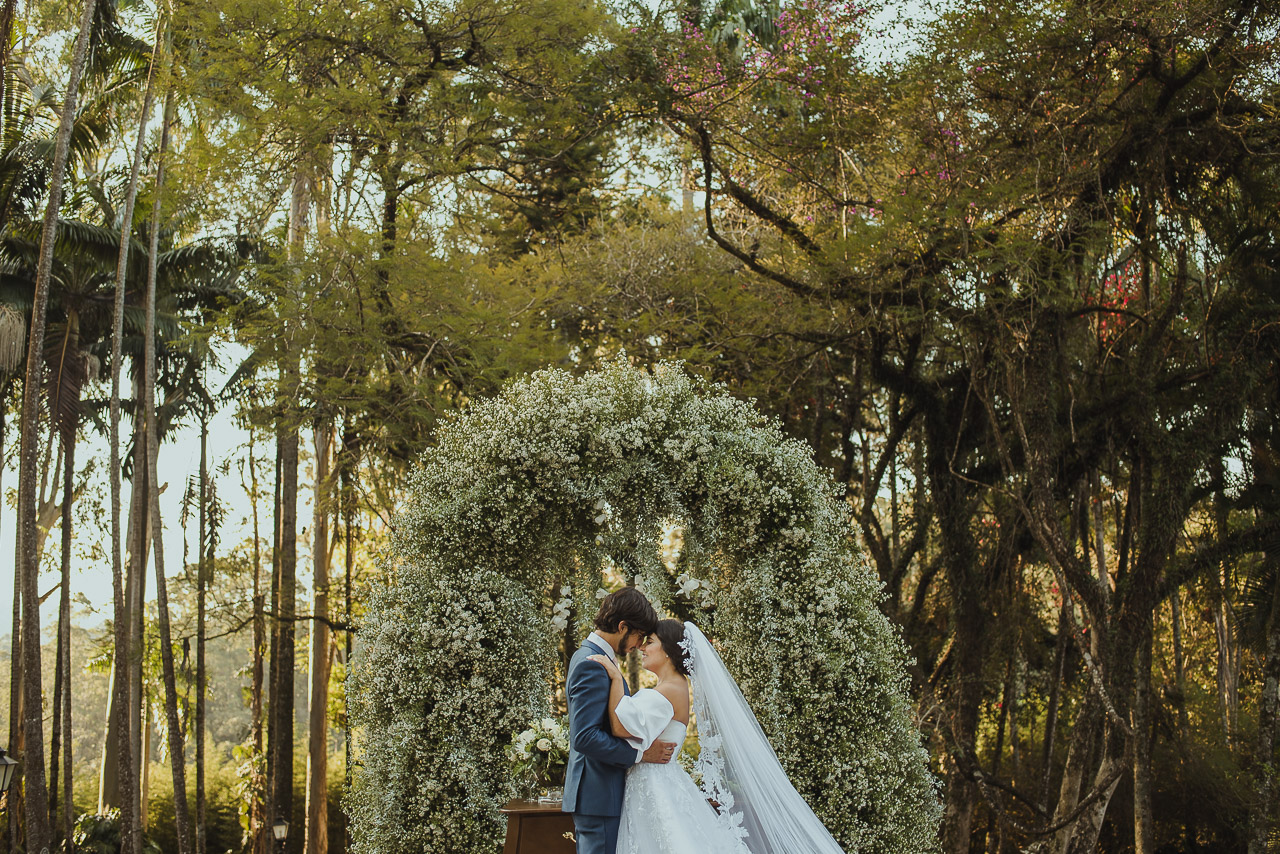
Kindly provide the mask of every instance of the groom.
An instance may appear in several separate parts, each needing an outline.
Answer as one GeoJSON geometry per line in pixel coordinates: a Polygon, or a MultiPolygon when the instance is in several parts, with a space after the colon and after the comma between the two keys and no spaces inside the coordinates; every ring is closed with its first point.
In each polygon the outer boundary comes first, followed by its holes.
{"type": "Polygon", "coordinates": [[[657,741],[643,753],[626,740],[612,735],[609,718],[610,677],[604,667],[588,660],[588,656],[603,653],[615,661],[637,647],[657,629],[657,615],[645,596],[633,587],[625,587],[603,598],[594,629],[571,658],[567,680],[567,698],[571,747],[566,774],[562,810],[573,814],[577,854],[615,854],[627,769],[640,761],[663,763],[670,761],[675,744],[657,741]]]}

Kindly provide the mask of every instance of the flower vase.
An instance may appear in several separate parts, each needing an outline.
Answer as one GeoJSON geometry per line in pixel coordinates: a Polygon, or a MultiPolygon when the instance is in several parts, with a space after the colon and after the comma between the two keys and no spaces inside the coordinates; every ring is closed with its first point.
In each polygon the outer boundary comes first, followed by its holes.
{"type": "Polygon", "coordinates": [[[548,773],[538,773],[535,779],[539,803],[546,803],[559,802],[563,800],[563,790],[564,780],[562,774],[548,773]]]}

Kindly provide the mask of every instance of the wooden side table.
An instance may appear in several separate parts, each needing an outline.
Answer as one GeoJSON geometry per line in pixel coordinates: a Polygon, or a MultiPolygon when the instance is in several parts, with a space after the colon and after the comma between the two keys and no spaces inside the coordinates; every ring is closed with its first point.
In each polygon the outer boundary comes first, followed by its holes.
{"type": "Polygon", "coordinates": [[[507,829],[503,854],[575,854],[576,846],[572,838],[573,826],[572,815],[563,812],[559,801],[546,802],[525,800],[512,800],[500,811],[507,816],[507,829]]]}

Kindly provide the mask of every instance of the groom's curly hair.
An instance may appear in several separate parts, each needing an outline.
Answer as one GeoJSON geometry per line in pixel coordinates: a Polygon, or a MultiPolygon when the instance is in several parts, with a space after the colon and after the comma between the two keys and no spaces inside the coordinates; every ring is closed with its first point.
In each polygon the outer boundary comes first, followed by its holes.
{"type": "Polygon", "coordinates": [[[657,630],[658,620],[656,612],[643,593],[633,587],[624,587],[604,597],[601,602],[599,611],[595,619],[595,628],[608,633],[618,632],[620,622],[626,622],[631,631],[640,632],[647,636],[657,630]]]}

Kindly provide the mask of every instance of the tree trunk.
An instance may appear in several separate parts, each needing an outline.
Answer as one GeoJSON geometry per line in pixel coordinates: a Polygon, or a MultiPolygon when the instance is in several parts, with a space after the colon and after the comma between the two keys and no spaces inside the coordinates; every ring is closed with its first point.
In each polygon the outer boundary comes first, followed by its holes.
{"type": "MultiPolygon", "coordinates": [[[[1190,727],[1187,703],[1184,654],[1182,640],[1182,618],[1180,602],[1181,591],[1177,590],[1170,599],[1172,638],[1175,674],[1175,689],[1177,693],[1178,731],[1178,747],[1184,775],[1188,766],[1187,759],[1188,744],[1190,727]]],[[[1186,810],[1183,816],[1183,828],[1184,848],[1190,852],[1196,849],[1196,828],[1193,811],[1186,810]]]]}
{"type": "Polygon", "coordinates": [[[254,441],[255,434],[251,427],[249,448],[250,494],[253,523],[253,634],[251,708],[253,747],[252,795],[249,811],[249,834],[251,842],[251,854],[266,854],[263,790],[264,782],[259,771],[259,759],[263,754],[263,690],[265,633],[264,600],[261,588],[261,561],[258,501],[259,496],[254,441]]]}
{"type": "MultiPolygon", "coordinates": [[[[62,733],[62,711],[63,671],[66,664],[63,654],[61,639],[65,628],[60,596],[55,641],[55,668],[53,676],[53,684],[52,713],[49,748],[49,820],[52,833],[56,835],[59,786],[62,733]]],[[[59,593],[62,588],[59,581],[59,593]]]]}
{"type": "MultiPolygon", "coordinates": [[[[1080,800],[1084,779],[1095,751],[1102,715],[1102,705],[1095,692],[1091,690],[1086,696],[1071,728],[1071,740],[1051,824],[1058,824],[1074,812],[1080,800]]],[[[1055,852],[1065,852],[1071,841],[1074,824],[1068,824],[1055,834],[1041,838],[1027,848],[1036,854],[1051,854],[1055,852]]]]}
{"type": "Polygon", "coordinates": [[[328,617],[329,563],[329,542],[328,519],[331,503],[329,499],[329,460],[332,432],[330,425],[321,421],[315,427],[315,460],[313,572],[313,617],[311,632],[311,671],[309,707],[309,743],[306,791],[306,820],[304,846],[305,854],[328,854],[327,765],[327,710],[329,677],[332,658],[329,626],[325,621],[328,617]]]}
{"type": "Polygon", "coordinates": [[[1094,854],[1110,800],[1119,784],[1121,775],[1115,773],[1126,768],[1124,736],[1108,721],[1104,738],[1106,749],[1101,763],[1095,776],[1095,785],[1102,785],[1104,781],[1111,780],[1110,784],[1106,786],[1101,796],[1091,801],[1071,827],[1071,835],[1065,854],[1094,854]]]}
{"type": "Polygon", "coordinates": [[[279,814],[276,804],[277,755],[276,745],[281,739],[276,712],[279,687],[278,682],[280,667],[279,643],[280,639],[280,589],[282,546],[282,511],[283,503],[281,487],[284,451],[284,435],[278,423],[275,429],[275,475],[273,487],[273,523],[272,570],[270,594],[271,632],[269,644],[269,659],[270,665],[268,689],[266,750],[266,788],[265,824],[263,828],[263,847],[268,849],[271,843],[267,836],[269,826],[279,814]]]}
{"type": "MultiPolygon", "coordinates": [[[[151,532],[156,580],[156,601],[165,697],[165,708],[173,783],[175,819],[180,854],[191,852],[191,825],[186,788],[184,742],[177,706],[176,678],[164,566],[163,531],[159,503],[159,488],[150,489],[151,532]]],[[[151,227],[146,309],[144,411],[146,420],[147,462],[150,482],[158,485],[158,458],[159,442],[155,395],[157,366],[155,334],[156,269],[164,179],[164,170],[174,99],[171,87],[166,95],[156,182],[156,194],[151,227]]]]}
{"type": "MultiPolygon", "coordinates": [[[[1234,637],[1235,633],[1229,599],[1232,593],[1230,564],[1224,561],[1213,575],[1217,596],[1213,608],[1214,623],[1217,642],[1217,679],[1220,709],[1225,745],[1234,747],[1239,724],[1239,649],[1234,637]]],[[[1212,463],[1214,493],[1212,504],[1215,534],[1220,540],[1227,536],[1229,506],[1225,495],[1226,481],[1225,462],[1220,457],[1212,463]]]]}
{"type": "MultiPolygon", "coordinates": [[[[376,302],[382,315],[380,324],[384,332],[389,333],[396,329],[397,323],[389,295],[390,261],[394,256],[398,237],[398,209],[401,191],[399,186],[401,167],[389,164],[382,172],[379,177],[383,194],[381,224],[381,261],[377,268],[377,289],[375,293],[376,302]]],[[[387,152],[389,157],[395,157],[393,153],[387,152]]]]}
{"type": "MultiPolygon", "coordinates": [[[[110,704],[102,750],[98,807],[100,813],[114,807],[121,809],[123,854],[140,854],[138,831],[145,819],[142,807],[141,776],[143,768],[142,731],[142,664],[145,626],[144,611],[146,566],[150,544],[148,482],[142,418],[135,414],[134,444],[130,501],[124,546],[127,550],[127,561],[121,569],[117,556],[113,554],[113,593],[118,579],[121,584],[122,613],[116,615],[113,635],[116,649],[124,653],[114,657],[109,690],[110,704]],[[135,823],[132,827],[125,822],[126,811],[135,823]],[[119,568],[122,579],[114,576],[119,568]],[[121,756],[128,760],[120,765],[121,756]]],[[[134,401],[142,400],[142,376],[134,377],[134,401]]],[[[120,510],[119,480],[114,485],[113,506],[120,510]]],[[[113,388],[114,406],[120,407],[119,386],[113,388]]],[[[119,515],[117,511],[113,516],[114,531],[119,534],[119,515]]],[[[117,444],[119,439],[117,418],[112,422],[117,444]]],[[[119,472],[119,463],[112,465],[113,472],[119,472]]]]}
{"type": "MultiPolygon", "coordinates": [[[[277,483],[278,515],[278,593],[272,667],[271,724],[268,735],[269,763],[274,814],[267,817],[271,822],[280,817],[288,821],[293,816],[293,749],[297,534],[297,503],[299,452],[297,394],[300,383],[298,353],[293,349],[287,319],[281,341],[280,371],[281,391],[278,400],[279,479],[277,483]]],[[[288,258],[293,263],[300,262],[310,206],[305,172],[300,166],[293,180],[288,226],[288,258]]]]}
{"type": "MultiPolygon", "coordinates": [[[[21,722],[23,718],[21,630],[20,615],[22,604],[21,578],[15,578],[13,597],[13,624],[11,642],[10,683],[10,731],[8,753],[14,756],[25,756],[21,722]]],[[[23,782],[20,766],[15,769],[15,774],[5,798],[5,812],[8,819],[8,851],[15,852],[24,849],[23,820],[24,805],[22,796],[23,782]]],[[[21,561],[14,561],[17,567],[20,575],[21,561]]]]}
{"type": "Polygon", "coordinates": [[[1130,722],[1134,735],[1134,750],[1133,765],[1135,854],[1155,854],[1155,820],[1152,804],[1152,772],[1151,679],[1152,637],[1151,626],[1148,618],[1147,628],[1139,646],[1139,658],[1134,690],[1134,699],[1130,722]]]}
{"type": "MultiPolygon", "coordinates": [[[[0,69],[7,69],[11,50],[16,7],[16,0],[4,0],[2,9],[0,9],[0,69]]],[[[7,75],[0,74],[0,105],[4,104],[9,92],[7,85],[7,75]]],[[[6,120],[8,116],[8,110],[0,108],[0,139],[6,130],[6,120]]],[[[0,222],[5,218],[0,213],[0,222]]]]}
{"type": "MultiPolygon", "coordinates": [[[[61,584],[59,608],[58,651],[55,679],[59,680],[55,694],[55,722],[54,737],[60,736],[62,742],[64,778],[63,806],[64,814],[63,831],[68,849],[72,838],[71,829],[74,819],[71,771],[72,765],[71,690],[70,665],[71,657],[70,634],[70,577],[76,434],[77,426],[73,411],[70,423],[63,428],[64,462],[62,509],[61,568],[61,584]]],[[[56,827],[56,812],[58,769],[58,748],[51,737],[51,772],[50,823],[56,827]]],[[[70,349],[79,357],[78,341],[70,349]]]]}
{"type": "MultiPolygon", "coordinates": [[[[103,747],[100,751],[97,810],[99,814],[113,807],[121,806],[119,795],[121,785],[120,778],[123,772],[119,762],[119,757],[126,754],[120,752],[119,741],[122,735],[128,745],[128,728],[119,726],[122,710],[127,709],[127,698],[121,695],[127,692],[127,677],[117,674],[117,661],[125,669],[127,654],[127,645],[116,640],[113,635],[112,668],[108,676],[108,708],[104,729],[103,747]]],[[[113,629],[120,624],[119,619],[113,617],[113,629]]],[[[123,634],[128,637],[127,626],[123,634]]]]}
{"type": "Polygon", "coordinates": [[[143,705],[140,721],[140,731],[143,736],[140,746],[139,754],[141,758],[139,788],[139,797],[141,806],[138,824],[140,835],[149,828],[149,791],[151,766],[150,759],[153,752],[152,746],[153,730],[151,722],[151,715],[152,711],[149,692],[143,692],[143,705]]]}
{"type": "Polygon", "coordinates": [[[126,793],[132,800],[139,833],[135,835],[135,854],[141,853],[141,831],[146,829],[148,818],[148,793],[150,749],[150,709],[143,710],[148,698],[143,678],[143,661],[147,647],[145,598],[147,565],[151,548],[151,493],[159,488],[151,479],[147,458],[146,420],[141,411],[144,381],[143,372],[138,371],[135,380],[135,403],[139,410],[135,420],[133,465],[134,479],[131,491],[130,524],[132,532],[125,594],[128,605],[131,656],[128,662],[129,675],[128,694],[130,703],[128,713],[129,761],[138,773],[138,785],[126,793]]]}
{"type": "Polygon", "coordinates": [[[206,592],[210,567],[207,555],[207,545],[210,541],[208,528],[209,516],[206,508],[210,494],[208,480],[207,455],[207,421],[202,412],[200,443],[197,576],[197,627],[196,650],[195,721],[196,804],[195,845],[196,854],[206,854],[205,750],[206,676],[205,647],[206,623],[206,592]]]}
{"type": "MultiPolygon", "coordinates": [[[[345,547],[344,552],[344,618],[348,627],[344,634],[344,646],[343,665],[348,673],[353,649],[352,616],[352,589],[354,557],[353,546],[353,525],[355,514],[354,485],[358,470],[357,441],[356,435],[349,425],[344,425],[342,473],[343,506],[345,547]]],[[[344,691],[344,791],[348,791],[351,785],[353,745],[351,728],[348,692],[344,691]]],[[[344,851],[351,851],[350,821],[344,823],[344,851]]]]}
{"type": "Polygon", "coordinates": [[[1224,743],[1229,746],[1235,743],[1238,713],[1237,669],[1235,661],[1238,657],[1232,637],[1233,631],[1231,624],[1227,600],[1229,593],[1225,584],[1225,570],[1217,580],[1218,600],[1213,607],[1214,626],[1217,643],[1217,656],[1216,663],[1218,696],[1224,743]]]}
{"type": "MultiPolygon", "coordinates": [[[[15,560],[15,572],[12,607],[10,678],[10,705],[8,751],[11,755],[23,755],[21,736],[22,704],[21,655],[21,623],[22,591],[21,560],[15,560]]],[[[21,770],[19,766],[5,798],[5,810],[8,820],[8,851],[17,852],[21,845],[21,814],[20,810],[21,770]]],[[[0,404],[0,459],[2,459],[5,440],[5,406],[0,404]]],[[[0,465],[0,474],[4,468],[0,465]]],[[[9,385],[6,379],[5,388],[9,385]]]]}
{"type": "MultiPolygon", "coordinates": [[[[73,782],[72,777],[73,755],[71,653],[70,565],[72,528],[71,511],[73,501],[76,434],[77,425],[73,411],[72,421],[67,430],[63,501],[62,585],[60,604],[60,621],[64,627],[60,635],[60,648],[63,661],[62,711],[63,755],[64,768],[63,779],[63,837],[67,852],[71,851],[75,813],[73,798],[73,782]]],[[[75,357],[79,358],[78,343],[75,357]]]]}
{"type": "Polygon", "coordinates": [[[1067,647],[1070,642],[1068,635],[1070,630],[1065,608],[1070,606],[1065,602],[1060,610],[1055,645],[1054,667],[1051,675],[1050,694],[1046,716],[1045,733],[1042,754],[1042,775],[1039,800],[1041,809],[1047,812],[1049,808],[1049,796],[1052,780],[1053,755],[1057,732],[1058,719],[1067,647]]]}
{"type": "MultiPolygon", "coordinates": [[[[1102,671],[1109,675],[1104,684],[1111,703],[1100,716],[1102,720],[1101,754],[1090,791],[1099,795],[1089,802],[1072,825],[1067,854],[1093,854],[1112,797],[1125,771],[1136,774],[1134,757],[1146,747],[1130,744],[1145,737],[1134,726],[1143,679],[1140,666],[1145,663],[1149,683],[1150,657],[1144,651],[1155,605],[1150,604],[1131,613],[1145,614],[1145,621],[1118,621],[1106,635],[1096,625],[1091,637],[1097,661],[1105,665],[1102,671]]],[[[1138,584],[1153,577],[1154,563],[1134,557],[1132,577],[1124,578],[1127,598],[1137,598],[1144,595],[1138,584]]],[[[1149,734],[1149,721],[1142,719],[1142,724],[1149,734]]],[[[1150,778],[1145,781],[1149,798],[1150,778]]]]}
{"type": "Polygon", "coordinates": [[[1248,854],[1265,854],[1270,830],[1275,818],[1278,790],[1277,781],[1280,776],[1277,771],[1276,739],[1280,732],[1280,583],[1276,583],[1273,589],[1266,644],[1262,665],[1263,686],[1260,701],[1257,738],[1254,754],[1254,801],[1250,808],[1248,834],[1248,854]]]}
{"type": "Polygon", "coordinates": [[[926,448],[924,462],[938,522],[943,561],[952,592],[948,625],[952,637],[946,701],[949,730],[946,734],[952,756],[946,782],[946,803],[942,826],[942,849],[950,854],[968,854],[973,820],[979,792],[970,778],[975,757],[976,735],[983,690],[983,676],[989,591],[985,578],[986,572],[975,546],[971,522],[975,505],[971,498],[970,486],[954,476],[951,454],[965,425],[969,390],[953,391],[923,422],[926,448]]]}
{"type": "Polygon", "coordinates": [[[1178,697],[1178,726],[1180,739],[1186,740],[1189,730],[1189,717],[1186,700],[1185,659],[1183,652],[1180,597],[1180,589],[1170,598],[1171,614],[1172,645],[1175,673],[1175,687],[1178,697]]]}
{"type": "Polygon", "coordinates": [[[147,129],[153,98],[157,48],[160,43],[163,14],[157,14],[156,26],[128,183],[121,213],[120,242],[117,257],[111,343],[111,388],[109,430],[110,459],[109,472],[111,510],[110,525],[113,598],[113,631],[114,645],[106,736],[103,742],[98,809],[100,813],[114,805],[120,808],[121,854],[138,854],[140,847],[136,804],[133,794],[137,792],[130,709],[139,702],[131,690],[128,667],[133,655],[127,594],[124,586],[120,524],[121,502],[121,455],[119,426],[121,418],[120,388],[123,356],[123,327],[129,252],[132,241],[133,219],[147,129]],[[121,789],[129,796],[120,798],[121,789]]]}
{"type": "Polygon", "coordinates": [[[952,762],[947,781],[947,802],[943,822],[943,850],[951,854],[967,854],[970,848],[974,814],[978,799],[977,788],[970,778],[967,764],[975,755],[976,735],[982,695],[982,672],[984,661],[985,643],[979,604],[971,595],[960,595],[953,604],[953,629],[955,640],[952,650],[951,705],[951,730],[949,734],[962,761],[952,762]]]}
{"type": "MultiPolygon", "coordinates": [[[[1008,721],[1011,702],[1014,663],[1012,658],[1007,662],[1003,682],[995,743],[991,765],[991,776],[999,778],[1002,763],[1005,732],[1008,721]]],[[[999,850],[1001,837],[997,815],[994,808],[988,808],[987,823],[977,850],[993,854],[999,850]]]]}
{"type": "MultiPolygon", "coordinates": [[[[68,756],[71,749],[70,719],[70,576],[72,533],[72,513],[74,498],[75,449],[78,426],[78,413],[83,375],[83,358],[80,351],[79,314],[68,306],[63,336],[50,378],[49,410],[52,433],[58,437],[62,475],[60,575],[59,615],[57,624],[52,727],[50,745],[50,823],[56,838],[61,750],[64,745],[68,756]]],[[[64,798],[64,814],[70,816],[73,805],[69,798],[64,798]]],[[[65,845],[70,846],[71,834],[64,834],[65,845]]]]}
{"type": "Polygon", "coordinates": [[[24,631],[29,641],[22,648],[24,695],[34,701],[23,704],[23,723],[27,737],[25,741],[26,849],[33,854],[45,854],[50,850],[49,797],[45,779],[41,703],[34,699],[42,697],[42,675],[37,553],[35,547],[39,540],[37,531],[36,470],[39,435],[38,429],[43,371],[43,354],[52,268],[63,182],[67,165],[80,81],[84,69],[96,0],[85,0],[79,23],[49,178],[49,189],[36,272],[23,392],[18,493],[18,527],[15,552],[21,568],[24,631]]]}
{"type": "MultiPolygon", "coordinates": [[[[277,608],[275,654],[272,664],[271,730],[268,735],[268,748],[272,758],[273,778],[272,804],[275,814],[267,816],[272,822],[277,818],[290,819],[293,813],[293,750],[295,639],[297,491],[298,487],[298,433],[295,425],[282,425],[281,447],[279,584],[277,608]]],[[[286,365],[283,378],[286,389],[296,388],[296,371],[286,365]]]]}

